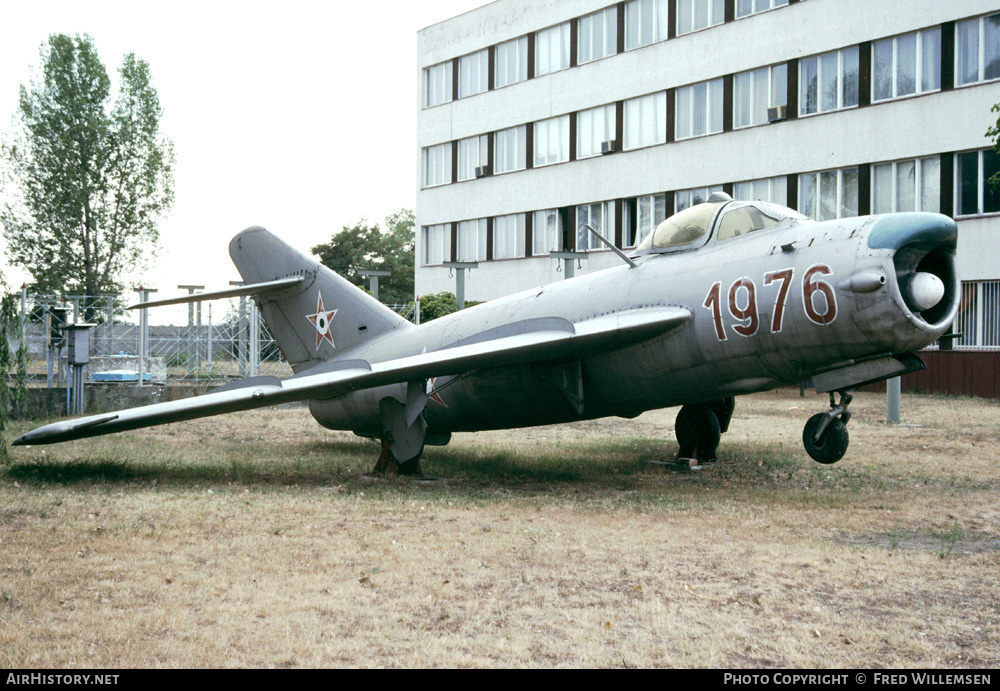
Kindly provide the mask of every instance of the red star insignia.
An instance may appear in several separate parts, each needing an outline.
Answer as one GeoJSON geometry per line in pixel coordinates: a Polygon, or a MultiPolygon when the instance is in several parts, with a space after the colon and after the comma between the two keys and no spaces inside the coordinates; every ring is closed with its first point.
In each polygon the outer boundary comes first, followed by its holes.
{"type": "Polygon", "coordinates": [[[444,407],[449,407],[440,396],[440,395],[434,388],[434,383],[437,378],[429,378],[427,382],[426,393],[429,399],[433,400],[444,407]]]}
{"type": "Polygon", "coordinates": [[[324,304],[321,292],[318,292],[318,300],[316,313],[305,316],[313,325],[317,329],[316,340],[316,349],[318,350],[323,340],[328,341],[331,347],[335,347],[330,328],[330,323],[336,314],[338,310],[325,310],[324,304]]]}

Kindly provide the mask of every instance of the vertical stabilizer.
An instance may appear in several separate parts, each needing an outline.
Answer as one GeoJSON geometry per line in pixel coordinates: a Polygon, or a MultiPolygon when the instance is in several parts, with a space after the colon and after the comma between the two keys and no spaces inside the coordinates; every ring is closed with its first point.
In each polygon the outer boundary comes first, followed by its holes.
{"type": "Polygon", "coordinates": [[[290,288],[255,298],[269,330],[281,349],[286,359],[297,372],[324,361],[340,357],[362,343],[386,332],[413,327],[410,323],[363,291],[316,261],[288,245],[264,228],[251,227],[234,237],[229,248],[231,258],[246,283],[258,283],[301,275],[306,280],[290,288]]]}

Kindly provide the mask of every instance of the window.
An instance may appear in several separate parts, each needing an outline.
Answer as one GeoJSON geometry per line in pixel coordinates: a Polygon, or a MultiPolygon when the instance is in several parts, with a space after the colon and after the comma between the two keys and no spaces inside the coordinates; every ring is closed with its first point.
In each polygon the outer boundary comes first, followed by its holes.
{"type": "Polygon", "coordinates": [[[632,0],[626,4],[626,37],[625,45],[626,51],[668,39],[668,21],[669,13],[667,0],[632,0]]]}
{"type": "Polygon", "coordinates": [[[894,212],[923,211],[938,212],[940,208],[940,157],[930,157],[922,159],[910,160],[879,164],[872,166],[872,211],[877,214],[894,212]]]}
{"type": "Polygon", "coordinates": [[[462,181],[476,178],[476,168],[488,166],[488,134],[460,140],[458,144],[458,159],[457,180],[462,181]]]}
{"type": "Polygon", "coordinates": [[[458,225],[457,242],[457,256],[456,261],[466,262],[477,261],[485,261],[487,257],[487,221],[486,218],[460,222],[458,225]]]}
{"type": "Polygon", "coordinates": [[[494,173],[503,173],[526,169],[526,126],[520,126],[495,132],[494,173]]]}
{"type": "Polygon", "coordinates": [[[724,22],[724,0],[677,0],[677,35],[680,35],[722,23],[724,22]]]}
{"type": "Polygon", "coordinates": [[[661,92],[654,94],[624,101],[624,149],[631,149],[665,143],[666,139],[666,92],[661,92]]]}
{"type": "Polygon", "coordinates": [[[787,104],[787,66],[783,64],[734,75],[734,127],[737,128],[768,123],[767,112],[769,107],[779,106],[787,104]]]}
{"type": "Polygon", "coordinates": [[[956,86],[1000,78],[1000,13],[995,15],[958,22],[956,26],[956,86]]]}
{"type": "Polygon", "coordinates": [[[613,104],[583,111],[577,113],[577,159],[598,155],[602,154],[602,143],[615,139],[616,125],[616,108],[613,104]]]}
{"type": "Polygon", "coordinates": [[[956,215],[969,215],[1000,212],[1000,191],[990,185],[988,181],[993,175],[1000,175],[1000,155],[991,149],[956,154],[956,215]]]}
{"type": "Polygon", "coordinates": [[[636,247],[667,217],[666,204],[666,194],[658,194],[656,195],[646,195],[625,201],[625,216],[623,220],[623,230],[622,247],[636,247]]]}
{"type": "Polygon", "coordinates": [[[961,310],[955,323],[954,332],[964,334],[954,341],[955,348],[996,350],[1000,343],[1000,281],[978,281],[974,282],[962,282],[962,293],[961,310]]]}
{"type": "Polygon", "coordinates": [[[493,259],[503,259],[523,257],[525,244],[525,214],[515,214],[494,218],[493,259]]]}
{"type": "Polygon", "coordinates": [[[741,18],[771,9],[788,5],[788,0],[736,0],[736,18],[741,18]]]}
{"type": "Polygon", "coordinates": [[[612,55],[617,54],[617,7],[613,6],[602,11],[578,19],[578,65],[612,55]]]}
{"type": "Polygon", "coordinates": [[[719,223],[716,241],[721,242],[754,232],[771,228],[779,224],[779,220],[763,212],[758,206],[752,204],[737,203],[726,206],[726,210],[719,223]]]}
{"type": "Polygon", "coordinates": [[[425,69],[426,100],[425,105],[429,107],[452,101],[453,87],[452,61],[448,61],[425,69]]]}
{"type": "Polygon", "coordinates": [[[444,262],[450,248],[450,226],[446,224],[427,226],[423,228],[422,246],[423,244],[423,265],[439,265],[444,262]]]}
{"type": "Polygon", "coordinates": [[[528,74],[528,62],[527,58],[528,46],[527,36],[502,43],[495,47],[495,88],[499,88],[519,82],[527,80],[528,74]]]}
{"type": "Polygon", "coordinates": [[[762,201],[769,202],[783,206],[787,206],[787,180],[784,176],[738,183],[734,184],[734,199],[744,201],[762,201]]]}
{"type": "Polygon", "coordinates": [[[569,161],[569,115],[566,115],[539,122],[534,124],[534,166],[538,167],[546,165],[569,161]]]}
{"type": "Polygon", "coordinates": [[[535,51],[535,75],[540,76],[570,67],[570,22],[564,24],[541,31],[536,34],[535,51]]]}
{"type": "Polygon", "coordinates": [[[487,91],[488,87],[489,67],[488,50],[483,50],[459,59],[459,98],[463,98],[487,91]]]}
{"type": "Polygon", "coordinates": [[[452,145],[450,142],[424,149],[424,187],[430,187],[450,183],[452,178],[452,145]]]}
{"type": "Polygon", "coordinates": [[[557,208],[533,212],[533,240],[532,255],[547,255],[550,251],[559,251],[562,247],[562,227],[561,216],[557,208]]]}
{"type": "Polygon", "coordinates": [[[858,216],[858,167],[799,175],[799,211],[803,214],[819,221],[858,216]]]}
{"type": "Polygon", "coordinates": [[[602,249],[606,246],[592,234],[587,227],[588,223],[609,241],[614,242],[614,204],[610,202],[579,205],[576,210],[577,227],[576,236],[576,251],[588,251],[602,249]]]}
{"type": "Polygon", "coordinates": [[[722,185],[703,188],[698,188],[679,191],[675,193],[675,208],[674,212],[677,213],[693,206],[706,202],[712,193],[723,191],[722,185]]]}
{"type": "Polygon", "coordinates": [[[875,42],[873,46],[873,102],[941,89],[941,29],[936,28],[875,42]]]}
{"type": "Polygon", "coordinates": [[[858,105],[859,61],[859,50],[857,46],[800,60],[799,65],[799,114],[804,115],[850,107],[858,105]]]}
{"type": "Polygon", "coordinates": [[[721,132],[723,128],[723,79],[713,80],[676,89],[676,128],[675,139],[680,139],[721,132]]]}

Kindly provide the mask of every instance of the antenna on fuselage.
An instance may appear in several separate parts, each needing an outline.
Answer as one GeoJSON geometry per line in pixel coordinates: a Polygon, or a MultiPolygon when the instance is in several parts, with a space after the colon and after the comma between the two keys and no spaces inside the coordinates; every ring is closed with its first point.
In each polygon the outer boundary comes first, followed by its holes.
{"type": "Polygon", "coordinates": [[[628,257],[622,251],[609,241],[590,224],[585,224],[585,227],[613,251],[624,261],[628,264],[630,268],[637,268],[638,264],[628,257]]]}

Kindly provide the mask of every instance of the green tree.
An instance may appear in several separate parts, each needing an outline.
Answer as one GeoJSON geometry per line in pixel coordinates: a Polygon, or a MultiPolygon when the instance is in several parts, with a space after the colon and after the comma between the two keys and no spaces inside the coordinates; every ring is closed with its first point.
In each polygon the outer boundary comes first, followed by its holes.
{"type": "Polygon", "coordinates": [[[2,148],[4,193],[7,200],[0,212],[0,224],[8,241],[8,260],[32,273],[35,290],[46,292],[74,292],[95,295],[119,290],[124,275],[144,267],[155,252],[159,237],[157,223],[173,203],[173,145],[158,129],[163,109],[151,80],[149,64],[130,53],[125,55],[119,73],[119,87],[116,99],[111,101],[111,81],[90,37],[53,34],[41,48],[41,66],[28,87],[21,85],[17,123],[2,148]]]}
{"type": "MultiPolygon", "coordinates": [[[[998,117],[997,122],[987,130],[986,137],[991,139],[993,143],[995,152],[1000,156],[1000,117],[998,117]]],[[[995,189],[1000,189],[1000,171],[991,176],[988,181],[991,186],[995,189]]],[[[1000,113],[1000,103],[996,103],[991,110],[995,113],[1000,113]]]]}
{"type": "MultiPolygon", "coordinates": [[[[27,397],[27,351],[17,294],[9,293],[0,300],[0,462],[9,462],[10,458],[5,437],[12,411],[23,406],[27,397]]],[[[0,288],[5,288],[2,277],[0,277],[0,288]]]]}
{"type": "Polygon", "coordinates": [[[384,227],[362,220],[352,226],[345,226],[326,243],[313,247],[312,252],[320,258],[321,263],[359,287],[367,289],[370,280],[358,274],[360,269],[383,270],[392,272],[391,277],[379,277],[379,299],[385,304],[399,304],[412,301],[414,294],[414,214],[412,210],[399,209],[384,219],[384,227]]]}
{"type": "MultiPolygon", "coordinates": [[[[454,293],[448,292],[442,292],[421,296],[420,303],[420,313],[421,323],[425,323],[446,315],[457,311],[457,299],[454,293]]],[[[466,308],[471,307],[480,303],[476,301],[468,301],[464,304],[466,308]]]]}

